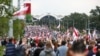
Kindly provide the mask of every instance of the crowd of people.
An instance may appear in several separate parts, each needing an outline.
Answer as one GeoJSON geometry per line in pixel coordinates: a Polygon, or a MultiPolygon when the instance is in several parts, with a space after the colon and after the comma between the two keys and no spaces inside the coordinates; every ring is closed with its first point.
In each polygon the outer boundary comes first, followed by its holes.
{"type": "Polygon", "coordinates": [[[1,39],[0,41],[2,46],[5,46],[4,55],[5,56],[100,56],[100,38],[89,39],[89,37],[87,40],[86,36],[81,37],[83,38],[78,38],[74,40],[73,39],[71,36],[67,37],[68,36],[63,36],[67,34],[67,32],[63,34],[61,33],[57,33],[57,34],[52,32],[48,29],[46,28],[42,28],[38,26],[38,27],[34,29],[34,27],[28,27],[31,28],[33,31],[25,29],[27,30],[27,33],[31,33],[33,34],[29,36],[39,36],[35,38],[29,37],[27,34],[27,37],[23,37],[23,38],[17,40],[13,38],[9,38],[1,39]],[[50,35],[55,35],[50,37],[49,37],[50,35]],[[42,37],[46,36],[45,37],[45,38],[42,37]],[[42,38],[37,38],[40,37],[42,38]],[[51,34],[48,34],[49,33],[51,34]],[[46,35],[47,34],[49,35],[46,35]]]}

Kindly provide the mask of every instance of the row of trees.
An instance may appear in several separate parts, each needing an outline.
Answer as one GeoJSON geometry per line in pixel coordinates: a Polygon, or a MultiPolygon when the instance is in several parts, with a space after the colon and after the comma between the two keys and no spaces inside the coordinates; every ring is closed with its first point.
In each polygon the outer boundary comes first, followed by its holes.
{"type": "MultiPolygon", "coordinates": [[[[0,0],[0,36],[7,36],[8,35],[9,27],[9,20],[13,18],[13,13],[18,10],[16,9],[18,8],[13,7],[12,4],[12,0],[0,0]]],[[[20,20],[17,19],[17,20],[12,21],[14,22],[13,25],[13,32],[15,33],[13,33],[15,37],[22,36],[23,34],[24,25],[24,21],[20,20]]]]}
{"type": "MultiPolygon", "coordinates": [[[[84,13],[79,13],[77,12],[69,14],[71,15],[64,16],[66,17],[61,18],[60,22],[61,24],[60,30],[62,31],[66,31],[67,29],[67,28],[71,27],[75,27],[79,29],[80,30],[86,29],[86,30],[90,28],[91,29],[96,29],[100,31],[100,7],[98,6],[96,6],[96,8],[91,10],[90,13],[90,15],[88,15],[84,13]]],[[[39,20],[37,21],[36,21],[38,25],[46,25],[53,29],[58,29],[56,28],[59,24],[59,20],[58,20],[52,16],[51,15],[47,15],[45,16],[39,20]]]]}

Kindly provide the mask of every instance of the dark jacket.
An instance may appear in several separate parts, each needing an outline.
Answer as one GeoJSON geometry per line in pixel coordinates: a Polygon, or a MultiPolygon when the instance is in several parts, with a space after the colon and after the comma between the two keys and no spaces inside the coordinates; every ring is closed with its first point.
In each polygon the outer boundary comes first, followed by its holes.
{"type": "Polygon", "coordinates": [[[40,52],[44,49],[42,48],[37,48],[34,52],[34,56],[39,56],[40,52]]]}
{"type": "Polygon", "coordinates": [[[100,56],[100,52],[98,52],[97,51],[96,56],[100,56]]]}
{"type": "Polygon", "coordinates": [[[93,51],[89,51],[88,54],[88,56],[93,56],[94,55],[93,51]]]}
{"type": "Polygon", "coordinates": [[[25,56],[26,54],[25,50],[26,52],[26,50],[24,46],[25,45],[19,45],[18,47],[17,45],[16,52],[17,50],[16,55],[19,56],[25,56]]]}
{"type": "Polygon", "coordinates": [[[6,46],[6,48],[5,55],[8,56],[15,56],[16,51],[15,46],[14,44],[10,43],[9,42],[6,46]]]}

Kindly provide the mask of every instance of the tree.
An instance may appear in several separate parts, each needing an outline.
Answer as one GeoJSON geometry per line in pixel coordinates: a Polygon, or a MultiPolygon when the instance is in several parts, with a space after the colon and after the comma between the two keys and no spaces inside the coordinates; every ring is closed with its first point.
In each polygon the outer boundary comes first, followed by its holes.
{"type": "Polygon", "coordinates": [[[9,19],[5,17],[0,17],[0,36],[3,36],[8,33],[8,28],[9,30],[8,26],[8,23],[9,19]]]}
{"type": "Polygon", "coordinates": [[[91,14],[89,18],[90,18],[90,23],[93,23],[91,24],[90,25],[90,26],[93,30],[95,28],[100,31],[100,7],[98,6],[96,6],[96,9],[92,9],[90,12],[91,14]]]}
{"type": "Polygon", "coordinates": [[[12,7],[13,8],[12,4],[11,6],[11,1],[13,0],[0,0],[0,35],[3,36],[8,33],[8,28],[9,30],[8,23],[9,19],[11,19],[13,11],[14,10],[10,8],[12,7]]]}
{"type": "Polygon", "coordinates": [[[23,20],[21,20],[18,19],[13,21],[14,22],[13,25],[14,37],[17,38],[23,36],[25,24],[23,20]]]}
{"type": "Polygon", "coordinates": [[[74,12],[76,13],[71,13],[70,15],[66,16],[62,19],[62,21],[64,24],[65,29],[69,28],[70,27],[75,27],[79,29],[79,30],[86,29],[88,27],[86,26],[87,24],[86,25],[88,17],[86,14],[82,13],[78,13],[74,12]]]}

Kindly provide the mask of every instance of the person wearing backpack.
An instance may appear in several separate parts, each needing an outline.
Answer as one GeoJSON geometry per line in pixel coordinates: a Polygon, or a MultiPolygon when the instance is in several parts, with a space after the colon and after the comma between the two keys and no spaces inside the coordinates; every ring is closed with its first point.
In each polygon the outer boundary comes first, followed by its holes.
{"type": "Polygon", "coordinates": [[[44,49],[44,45],[41,41],[40,43],[39,41],[38,46],[34,52],[34,56],[39,56],[40,52],[44,49]]]}
{"type": "Polygon", "coordinates": [[[34,56],[34,52],[36,49],[36,44],[34,42],[30,44],[31,46],[30,50],[29,51],[29,56],[34,56]]]}
{"type": "Polygon", "coordinates": [[[39,56],[56,56],[56,54],[53,49],[50,41],[47,41],[46,44],[46,46],[42,52],[41,50],[41,54],[40,52],[39,56]]]}
{"type": "Polygon", "coordinates": [[[16,55],[19,56],[26,56],[27,54],[26,55],[27,45],[27,40],[28,39],[24,38],[19,42],[19,44],[16,48],[16,52],[17,50],[16,55]]]}

